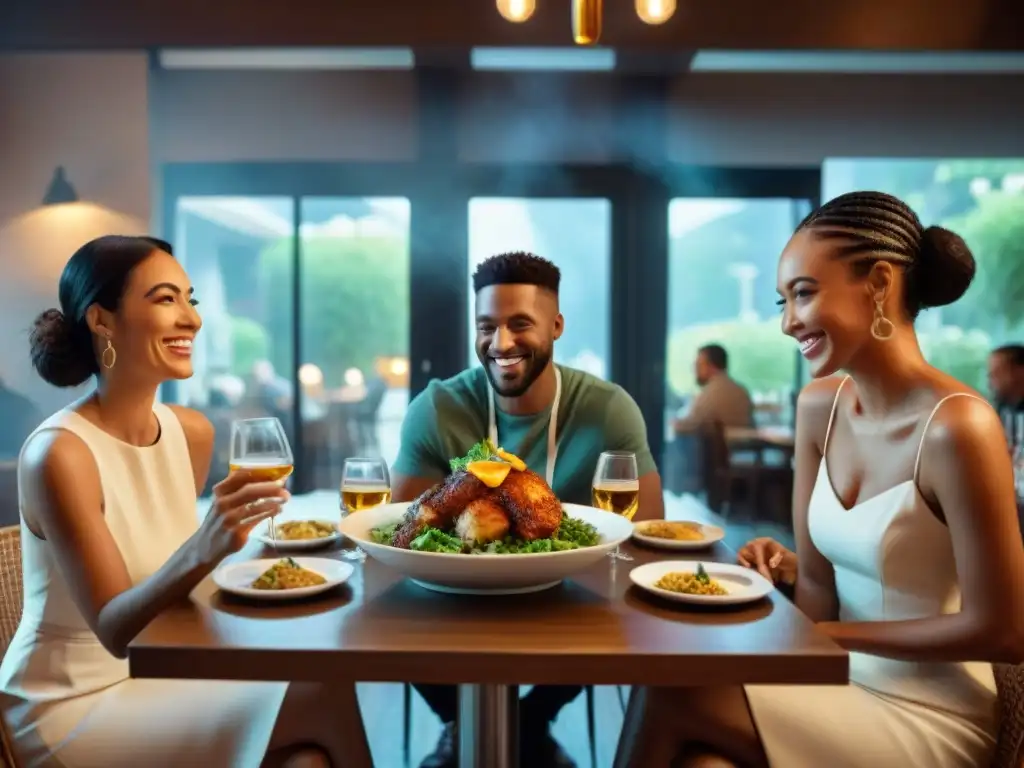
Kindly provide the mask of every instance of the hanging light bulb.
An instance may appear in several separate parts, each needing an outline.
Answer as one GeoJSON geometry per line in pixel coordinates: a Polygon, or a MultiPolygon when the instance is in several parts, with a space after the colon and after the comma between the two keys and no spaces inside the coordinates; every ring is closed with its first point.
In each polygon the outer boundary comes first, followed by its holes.
{"type": "Polygon", "coordinates": [[[497,10],[503,18],[511,22],[520,23],[527,21],[533,14],[536,8],[536,0],[496,0],[497,10]]]}
{"type": "Polygon", "coordinates": [[[594,45],[599,41],[602,29],[603,13],[603,0],[573,0],[572,11],[572,20],[574,40],[578,45],[594,45]]]}
{"type": "Polygon", "coordinates": [[[676,0],[635,0],[635,6],[636,12],[641,21],[647,24],[654,25],[659,25],[668,21],[675,13],[677,4],[676,0]]]}

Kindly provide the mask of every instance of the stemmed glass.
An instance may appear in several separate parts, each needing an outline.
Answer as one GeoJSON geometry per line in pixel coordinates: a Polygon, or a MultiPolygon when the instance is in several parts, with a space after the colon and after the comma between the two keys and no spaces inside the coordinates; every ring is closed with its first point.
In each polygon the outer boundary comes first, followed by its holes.
{"type": "MultiPolygon", "coordinates": [[[[387,465],[384,460],[376,458],[350,458],[345,460],[340,491],[341,495],[341,518],[388,503],[391,499],[391,483],[387,465]]],[[[366,556],[360,548],[342,552],[341,558],[356,561],[364,561],[366,556]]]]}
{"type": "MultiPolygon", "coordinates": [[[[276,417],[233,420],[231,430],[231,443],[229,464],[231,471],[246,471],[252,476],[255,482],[266,482],[283,481],[292,474],[294,466],[293,455],[283,425],[276,417]]],[[[271,542],[276,545],[276,526],[273,519],[267,519],[271,542]]]]}
{"type": "MultiPolygon", "coordinates": [[[[639,508],[639,482],[636,456],[633,452],[607,451],[600,455],[595,471],[592,487],[592,502],[594,507],[620,515],[631,521],[639,508]]],[[[632,561],[633,557],[627,553],[621,552],[618,546],[608,556],[616,560],[632,561]]]]}

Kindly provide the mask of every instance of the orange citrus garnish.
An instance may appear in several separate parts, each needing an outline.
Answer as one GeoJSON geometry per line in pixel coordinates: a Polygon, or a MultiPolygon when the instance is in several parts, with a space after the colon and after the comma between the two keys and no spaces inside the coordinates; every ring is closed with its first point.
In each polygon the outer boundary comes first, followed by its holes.
{"type": "Polygon", "coordinates": [[[514,469],[518,471],[525,471],[526,465],[519,457],[511,453],[505,451],[501,448],[497,448],[497,455],[514,469]]]}
{"type": "Polygon", "coordinates": [[[476,477],[488,487],[493,488],[499,487],[508,475],[512,468],[511,464],[499,461],[475,461],[468,464],[466,468],[468,472],[476,477]]]}

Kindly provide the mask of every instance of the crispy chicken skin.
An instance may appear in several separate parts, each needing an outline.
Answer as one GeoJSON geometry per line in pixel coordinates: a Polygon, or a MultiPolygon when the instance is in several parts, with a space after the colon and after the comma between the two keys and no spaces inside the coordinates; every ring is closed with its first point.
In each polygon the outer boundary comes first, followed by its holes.
{"type": "Polygon", "coordinates": [[[498,501],[492,495],[473,500],[458,517],[455,523],[455,533],[467,544],[483,544],[502,539],[509,533],[511,525],[508,514],[498,501]]]}
{"type": "Polygon", "coordinates": [[[407,548],[425,527],[433,527],[443,530],[450,530],[455,520],[474,500],[487,496],[490,491],[484,483],[464,470],[450,475],[441,483],[425,492],[409,507],[403,523],[396,531],[392,541],[392,547],[407,548]]]}
{"type": "Polygon", "coordinates": [[[561,504],[544,479],[530,470],[524,471],[512,471],[497,490],[496,495],[501,504],[511,517],[513,527],[517,535],[527,540],[535,540],[550,537],[558,530],[563,514],[561,504]]]}

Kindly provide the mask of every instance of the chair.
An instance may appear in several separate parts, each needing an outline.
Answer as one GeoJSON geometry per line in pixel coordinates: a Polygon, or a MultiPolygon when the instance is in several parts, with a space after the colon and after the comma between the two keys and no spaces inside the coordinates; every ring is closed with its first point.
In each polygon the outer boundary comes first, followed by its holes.
{"type": "Polygon", "coordinates": [[[1024,768],[1024,665],[1011,665],[997,664],[994,668],[1001,713],[1000,728],[992,768],[1024,768]]]}
{"type": "MultiPolygon", "coordinates": [[[[23,586],[20,535],[20,528],[15,526],[0,528],[0,660],[5,654],[20,621],[23,603],[23,586]]],[[[11,741],[2,717],[0,717],[0,768],[16,768],[11,741]]]]}

